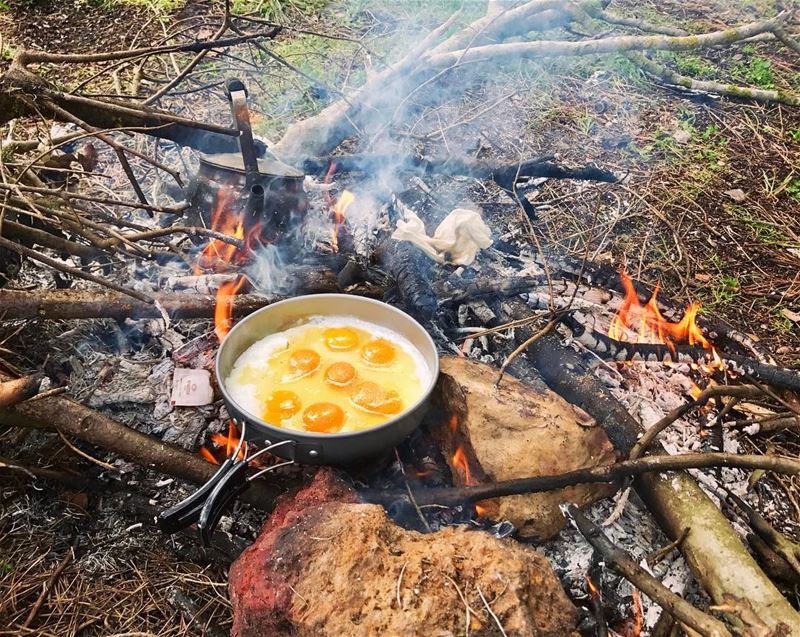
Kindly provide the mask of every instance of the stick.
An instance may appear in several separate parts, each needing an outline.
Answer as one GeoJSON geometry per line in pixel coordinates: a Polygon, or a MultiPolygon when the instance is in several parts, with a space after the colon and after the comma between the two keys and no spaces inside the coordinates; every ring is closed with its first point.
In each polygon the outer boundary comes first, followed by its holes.
{"type": "MultiPolygon", "coordinates": [[[[622,478],[652,472],[659,473],[689,469],[696,469],[716,467],[732,467],[746,469],[765,469],[787,475],[800,475],[800,460],[786,456],[740,455],[728,453],[700,453],[690,454],[649,456],[635,460],[629,460],[610,465],[580,469],[558,475],[529,477],[479,485],[458,487],[428,488],[414,491],[414,496],[419,505],[437,504],[447,506],[456,506],[498,497],[550,491],[580,484],[595,483],[610,483],[622,478]]],[[[365,491],[361,495],[370,501],[389,502],[404,498],[403,491],[365,491]]]]}
{"type": "MultiPolygon", "coordinates": [[[[125,287],[103,278],[91,274],[77,268],[65,265],[40,253],[16,243],[0,237],[0,247],[5,247],[33,260],[40,262],[52,268],[62,272],[68,273],[75,277],[87,280],[98,284],[129,296],[147,304],[152,304],[155,300],[147,295],[125,287]]],[[[0,311],[5,310],[5,306],[1,306],[0,311]]]]}
{"type": "Polygon", "coordinates": [[[50,576],[46,582],[44,588],[40,594],[28,615],[22,627],[27,629],[35,619],[43,603],[63,571],[74,558],[74,544],[50,576]]]}
{"type": "Polygon", "coordinates": [[[0,383],[0,408],[10,407],[29,399],[39,393],[40,385],[45,375],[38,373],[0,383]]]}
{"type": "MultiPolygon", "coordinates": [[[[114,454],[121,456],[136,464],[195,483],[204,483],[216,472],[217,466],[205,461],[201,457],[132,429],[70,399],[62,397],[52,397],[33,402],[22,403],[11,409],[0,409],[0,425],[33,428],[68,434],[114,454]]],[[[277,494],[276,489],[264,480],[253,482],[253,487],[245,500],[258,506],[270,508],[277,494]]],[[[8,376],[0,372],[0,381],[8,380],[8,376]]]]}
{"type": "Polygon", "coordinates": [[[574,505],[568,505],[565,512],[583,536],[602,557],[608,566],[625,578],[659,605],[673,617],[694,629],[706,637],[733,637],[723,623],[697,609],[661,584],[658,580],[632,560],[627,554],[612,543],[597,525],[593,523],[574,505]]]}

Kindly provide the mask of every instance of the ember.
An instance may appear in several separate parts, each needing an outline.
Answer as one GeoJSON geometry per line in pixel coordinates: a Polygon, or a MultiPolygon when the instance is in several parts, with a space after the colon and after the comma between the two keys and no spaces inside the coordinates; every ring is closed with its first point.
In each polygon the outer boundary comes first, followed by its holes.
{"type": "MultiPolygon", "coordinates": [[[[214,464],[220,464],[220,460],[218,456],[222,455],[222,459],[231,458],[235,452],[239,444],[241,437],[233,421],[229,421],[227,434],[217,433],[212,434],[210,439],[214,446],[208,445],[201,447],[199,454],[206,460],[214,464]]],[[[248,444],[245,442],[236,457],[240,461],[246,457],[248,444]]]]}

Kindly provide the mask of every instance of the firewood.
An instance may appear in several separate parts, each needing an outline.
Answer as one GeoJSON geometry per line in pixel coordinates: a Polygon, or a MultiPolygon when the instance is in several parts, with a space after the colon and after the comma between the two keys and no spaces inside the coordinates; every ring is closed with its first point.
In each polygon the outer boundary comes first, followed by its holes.
{"type": "Polygon", "coordinates": [[[29,399],[37,394],[44,376],[41,374],[33,374],[22,378],[6,380],[0,383],[0,408],[10,407],[29,399]]]}
{"type": "MultiPolygon", "coordinates": [[[[20,404],[15,407],[0,409],[0,425],[57,431],[77,437],[99,448],[118,455],[139,465],[195,483],[204,483],[216,472],[217,467],[196,455],[132,429],[70,399],[62,397],[52,397],[20,404]]],[[[252,489],[244,496],[244,500],[269,510],[278,492],[264,480],[254,482],[252,489]]],[[[0,373],[0,381],[11,380],[4,374],[0,373]]]]}
{"type": "MultiPolygon", "coordinates": [[[[723,603],[725,593],[744,599],[759,591],[755,612],[775,630],[781,623],[800,628],[800,617],[754,560],[727,519],[691,476],[683,471],[670,474],[647,473],[639,477],[635,484],[637,491],[667,534],[674,540],[688,527],[693,529],[680,548],[693,574],[715,602],[723,603]]],[[[547,383],[557,392],[595,417],[605,430],[618,452],[625,454],[635,445],[642,427],[589,369],[578,354],[562,345],[558,336],[551,334],[541,339],[528,350],[527,355],[547,383]]],[[[528,314],[527,307],[519,308],[519,318],[528,314]]],[[[791,635],[800,635],[800,629],[793,627],[791,635]]],[[[515,310],[511,318],[517,318],[515,310]]]]}

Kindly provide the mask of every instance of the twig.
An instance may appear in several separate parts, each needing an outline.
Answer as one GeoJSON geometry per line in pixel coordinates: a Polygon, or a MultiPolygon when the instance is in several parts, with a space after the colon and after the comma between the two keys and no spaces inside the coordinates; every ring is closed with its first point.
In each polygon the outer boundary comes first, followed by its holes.
{"type": "Polygon", "coordinates": [[[647,556],[646,561],[651,568],[658,564],[665,557],[676,548],[679,549],[687,537],[690,532],[690,528],[686,527],[682,532],[678,538],[659,549],[653,552],[647,556]]]}
{"type": "Polygon", "coordinates": [[[482,601],[488,612],[495,622],[503,637],[507,637],[507,634],[504,629],[498,617],[495,613],[486,599],[479,586],[476,584],[476,589],[482,601]]]}
{"type": "Polygon", "coordinates": [[[71,443],[61,431],[57,429],[57,432],[62,441],[76,454],[105,469],[119,473],[119,469],[84,452],[71,443]]]}
{"type": "Polygon", "coordinates": [[[52,268],[95,283],[132,297],[142,302],[150,304],[154,303],[154,299],[147,295],[125,287],[103,278],[96,276],[73,267],[62,264],[33,250],[4,238],[0,237],[0,246],[10,249],[26,257],[44,264],[52,268]]]}
{"type": "Polygon", "coordinates": [[[643,568],[634,562],[627,554],[612,543],[597,525],[592,522],[574,505],[569,505],[565,507],[568,516],[582,535],[602,557],[606,564],[630,582],[678,620],[707,637],[733,637],[722,622],[700,611],[671,591],[643,568]]]}
{"type": "Polygon", "coordinates": [[[61,574],[64,570],[74,558],[74,544],[47,580],[43,589],[30,611],[22,627],[28,629],[35,619],[42,605],[57,581],[61,574]]]}
{"type": "Polygon", "coordinates": [[[44,376],[41,372],[5,382],[0,382],[0,408],[11,407],[35,396],[39,391],[44,376]]]}
{"type": "Polygon", "coordinates": [[[553,318],[541,329],[518,346],[514,351],[509,354],[501,366],[498,378],[495,385],[499,385],[507,368],[519,354],[535,343],[551,331],[559,322],[558,318],[553,318]]]}
{"type": "Polygon", "coordinates": [[[693,401],[675,408],[660,420],[649,427],[632,449],[628,457],[632,460],[638,458],[643,454],[658,435],[676,421],[696,408],[704,406],[712,397],[731,396],[739,398],[753,398],[758,395],[758,391],[755,387],[743,386],[712,386],[702,391],[700,395],[693,401]]]}

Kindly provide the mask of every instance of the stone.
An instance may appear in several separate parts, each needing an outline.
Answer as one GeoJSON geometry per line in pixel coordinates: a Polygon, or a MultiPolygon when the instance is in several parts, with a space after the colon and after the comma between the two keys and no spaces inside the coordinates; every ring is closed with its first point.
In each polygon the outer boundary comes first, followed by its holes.
{"type": "Polygon", "coordinates": [[[280,502],[254,544],[243,552],[231,567],[229,580],[234,619],[231,637],[429,637],[451,637],[468,633],[474,637],[487,637],[501,634],[495,621],[499,621],[508,637],[563,637],[573,635],[578,615],[544,556],[530,547],[464,527],[449,527],[427,535],[403,529],[393,523],[379,505],[353,503],[354,494],[336,481],[329,470],[321,469],[309,487],[280,502]],[[487,611],[481,595],[490,606],[497,620],[487,611]]]}
{"type": "MultiPolygon", "coordinates": [[[[474,484],[537,476],[555,475],[583,468],[611,464],[616,460],[614,450],[605,433],[590,416],[541,384],[535,388],[507,374],[497,387],[498,369],[468,358],[443,357],[440,363],[442,372],[437,387],[433,430],[451,467],[456,485],[474,484]]],[[[485,517],[496,522],[508,520],[516,526],[520,536],[540,540],[548,539],[558,533],[566,523],[559,507],[565,501],[582,506],[612,493],[608,485],[586,484],[549,492],[504,497],[481,502],[478,511],[485,517]]]]}
{"type": "Polygon", "coordinates": [[[747,197],[743,190],[739,189],[733,189],[731,190],[727,190],[724,194],[728,196],[732,200],[737,203],[740,203],[746,200],[747,197]]]}

